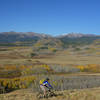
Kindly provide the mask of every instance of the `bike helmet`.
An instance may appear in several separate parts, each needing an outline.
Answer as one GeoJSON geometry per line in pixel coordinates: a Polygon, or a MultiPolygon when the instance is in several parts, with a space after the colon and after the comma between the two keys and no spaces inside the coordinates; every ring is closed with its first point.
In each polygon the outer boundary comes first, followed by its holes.
{"type": "Polygon", "coordinates": [[[46,78],[47,81],[51,79],[47,78],[46,78]]]}

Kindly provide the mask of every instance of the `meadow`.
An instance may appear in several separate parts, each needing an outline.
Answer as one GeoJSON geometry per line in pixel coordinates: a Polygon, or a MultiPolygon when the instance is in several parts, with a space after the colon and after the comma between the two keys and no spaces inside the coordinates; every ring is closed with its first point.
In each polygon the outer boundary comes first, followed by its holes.
{"type": "MultiPolygon", "coordinates": [[[[1,94],[4,93],[2,94],[8,93],[7,95],[11,93],[14,93],[14,91],[25,91],[29,89],[30,91],[34,93],[31,95],[35,95],[36,92],[40,91],[39,84],[39,80],[44,78],[48,77],[51,79],[50,82],[53,86],[56,91],[59,92],[59,91],[63,93],[64,95],[66,94],[66,96],[61,98],[67,98],[69,100],[82,100],[78,98],[80,98],[80,96],[78,97],[76,96],[78,91],[81,91],[77,89],[84,89],[82,90],[89,88],[87,89],[93,88],[100,87],[100,73],[100,53],[99,55],[100,50],[98,48],[91,45],[92,46],[86,47],[81,47],[80,49],[72,48],[65,49],[61,51],[57,51],[56,53],[50,54],[44,54],[36,55],[32,57],[30,55],[33,51],[32,52],[33,48],[31,47],[20,47],[22,46],[14,47],[0,47],[0,86],[3,87],[0,91],[1,94]],[[75,90],[76,88],[75,93],[73,97],[66,97],[69,95],[71,95],[71,90],[75,90]],[[76,97],[74,97],[74,96],[75,96],[79,99],[71,99],[76,97]],[[66,90],[70,91],[66,93],[66,91],[66,90]]],[[[86,97],[88,99],[83,99],[86,100],[91,100],[86,97]]],[[[86,92],[83,93],[79,95],[82,95],[86,92]]],[[[4,95],[1,95],[2,98],[4,95]]],[[[88,95],[92,95],[91,93],[88,95]]],[[[61,99],[60,99],[58,100],[63,100],[61,99]]],[[[54,100],[56,99],[55,97],[54,100]]]]}

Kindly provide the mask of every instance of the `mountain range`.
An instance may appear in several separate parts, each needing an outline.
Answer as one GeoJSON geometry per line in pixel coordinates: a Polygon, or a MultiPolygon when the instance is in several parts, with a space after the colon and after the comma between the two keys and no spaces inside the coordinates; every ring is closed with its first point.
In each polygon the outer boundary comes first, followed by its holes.
{"type": "Polygon", "coordinates": [[[41,40],[43,42],[45,39],[45,43],[49,38],[49,42],[50,40],[53,41],[53,39],[55,43],[57,41],[61,41],[63,45],[61,46],[66,47],[67,47],[67,46],[72,44],[73,45],[78,45],[91,44],[94,40],[99,39],[100,39],[100,35],[89,34],[75,33],[64,34],[59,36],[54,37],[46,34],[42,34],[33,32],[16,32],[13,31],[9,32],[1,32],[0,35],[0,44],[6,44],[20,42],[26,44],[23,42],[27,42],[27,45],[32,45],[36,43],[41,40]],[[56,38],[56,41],[55,40],[56,38]]]}

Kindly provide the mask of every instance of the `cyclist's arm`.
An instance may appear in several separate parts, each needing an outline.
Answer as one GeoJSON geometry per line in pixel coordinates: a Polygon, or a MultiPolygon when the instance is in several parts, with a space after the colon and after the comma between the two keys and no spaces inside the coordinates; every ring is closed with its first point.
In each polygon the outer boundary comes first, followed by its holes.
{"type": "Polygon", "coordinates": [[[53,88],[48,81],[47,83],[50,88],[53,88]]]}
{"type": "Polygon", "coordinates": [[[53,88],[48,81],[46,81],[42,84],[48,88],[53,88]]]}

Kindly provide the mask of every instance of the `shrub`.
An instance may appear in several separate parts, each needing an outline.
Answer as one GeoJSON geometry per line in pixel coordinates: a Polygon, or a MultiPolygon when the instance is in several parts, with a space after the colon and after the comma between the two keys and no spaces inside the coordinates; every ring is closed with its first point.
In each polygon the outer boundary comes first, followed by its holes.
{"type": "Polygon", "coordinates": [[[56,52],[58,50],[55,48],[49,48],[49,50],[53,51],[51,52],[56,52]]]}
{"type": "Polygon", "coordinates": [[[98,64],[99,65],[95,64],[90,64],[86,65],[80,65],[76,67],[78,68],[83,72],[100,72],[100,65],[98,64]]]}
{"type": "Polygon", "coordinates": [[[33,57],[37,55],[36,53],[30,53],[30,57],[33,57]]]}
{"type": "Polygon", "coordinates": [[[36,78],[33,76],[24,76],[26,77],[12,78],[13,79],[9,78],[4,78],[0,79],[0,82],[1,86],[5,87],[6,92],[7,91],[17,89],[23,88],[27,88],[31,83],[35,81],[36,78]]]}
{"type": "Polygon", "coordinates": [[[51,65],[50,67],[54,72],[55,74],[55,72],[58,73],[71,73],[77,72],[81,71],[77,68],[69,66],[56,65],[51,65]]]}
{"type": "Polygon", "coordinates": [[[21,72],[23,76],[24,75],[28,75],[41,74],[46,74],[50,72],[48,71],[52,71],[51,70],[49,66],[45,64],[40,64],[42,65],[29,66],[21,72]]]}
{"type": "Polygon", "coordinates": [[[75,48],[75,51],[80,51],[82,49],[78,48],[75,48]]]}

